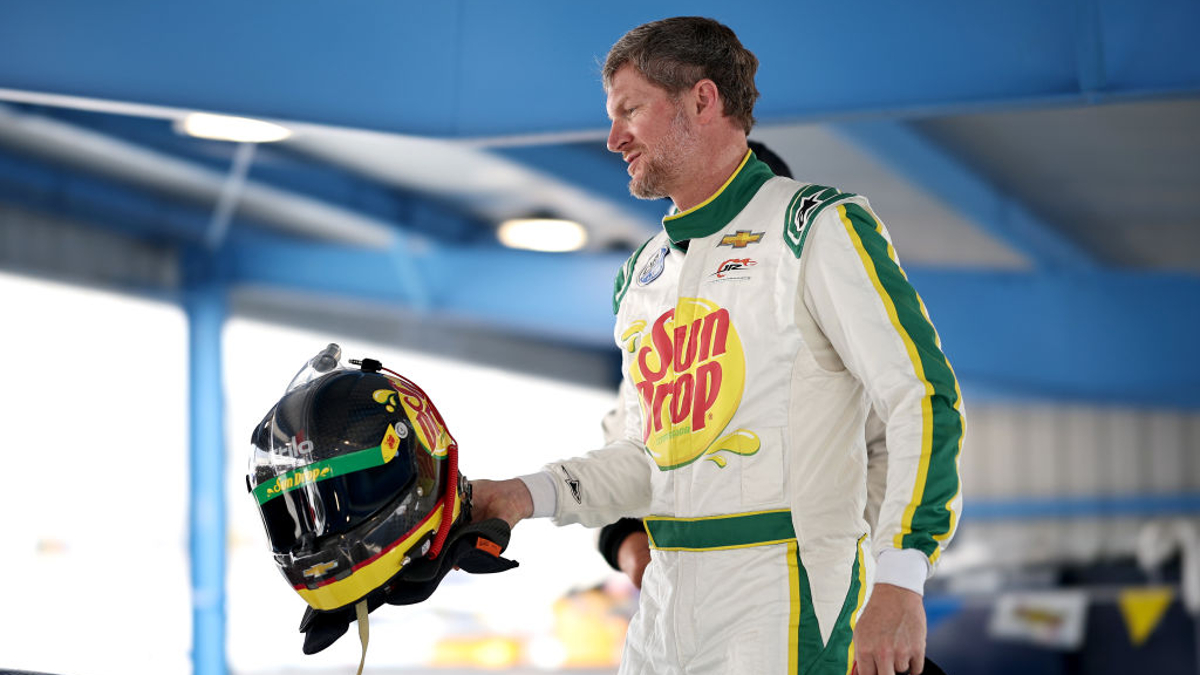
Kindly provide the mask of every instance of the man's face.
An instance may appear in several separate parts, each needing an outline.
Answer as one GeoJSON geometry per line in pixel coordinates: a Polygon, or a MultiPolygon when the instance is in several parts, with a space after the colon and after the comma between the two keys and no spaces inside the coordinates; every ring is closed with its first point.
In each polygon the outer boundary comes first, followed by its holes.
{"type": "Polygon", "coordinates": [[[651,83],[628,63],[617,71],[609,88],[606,108],[612,123],[607,149],[621,153],[628,166],[631,195],[641,199],[657,199],[669,196],[684,180],[687,162],[697,148],[695,130],[681,103],[672,99],[665,90],[651,83]]]}

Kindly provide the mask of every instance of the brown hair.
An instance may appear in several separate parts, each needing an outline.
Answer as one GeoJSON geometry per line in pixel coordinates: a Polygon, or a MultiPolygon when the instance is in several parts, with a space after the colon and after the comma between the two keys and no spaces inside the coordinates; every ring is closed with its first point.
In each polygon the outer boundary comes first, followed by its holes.
{"type": "Polygon", "coordinates": [[[712,19],[701,17],[674,17],[644,24],[627,32],[609,51],[602,69],[603,86],[608,90],[617,71],[628,63],[633,65],[641,75],[675,97],[702,79],[711,79],[716,85],[724,104],[724,113],[740,122],[747,134],[755,123],[753,108],[760,95],[754,81],[759,60],[745,48],[731,29],[712,19]]]}

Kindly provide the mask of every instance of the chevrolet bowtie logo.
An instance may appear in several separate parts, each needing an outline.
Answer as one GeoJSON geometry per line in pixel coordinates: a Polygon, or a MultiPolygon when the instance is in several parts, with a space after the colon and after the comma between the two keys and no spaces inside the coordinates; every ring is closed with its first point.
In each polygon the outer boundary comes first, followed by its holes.
{"type": "Polygon", "coordinates": [[[307,569],[303,570],[302,575],[307,578],[313,578],[324,575],[324,574],[338,565],[337,561],[330,561],[332,562],[319,563],[307,569]]]}
{"type": "Polygon", "coordinates": [[[723,246],[728,245],[734,248],[744,248],[749,244],[759,242],[766,232],[752,232],[748,230],[738,230],[735,234],[724,236],[719,245],[723,246]]]}

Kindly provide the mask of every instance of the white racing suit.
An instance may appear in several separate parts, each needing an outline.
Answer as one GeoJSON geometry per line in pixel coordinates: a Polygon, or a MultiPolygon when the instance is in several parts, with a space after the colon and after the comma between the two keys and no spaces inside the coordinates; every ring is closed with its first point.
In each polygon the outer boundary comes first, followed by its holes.
{"type": "Polygon", "coordinates": [[[637,612],[629,629],[621,671],[625,675],[688,673],[847,673],[853,662],[852,630],[873,585],[875,558],[881,556],[880,579],[919,590],[955,528],[961,503],[958,467],[964,424],[957,383],[922,304],[898,265],[887,234],[862,197],[773,175],[751,153],[718,193],[695,209],[664,218],[664,228],[625,263],[614,286],[615,338],[622,350],[625,385],[624,438],[584,457],[550,464],[531,486],[537,513],[552,508],[555,522],[600,526],[623,516],[644,516],[652,548],[637,612]],[[868,498],[866,428],[872,409],[886,427],[887,487],[873,535],[863,515],[868,498]]]}

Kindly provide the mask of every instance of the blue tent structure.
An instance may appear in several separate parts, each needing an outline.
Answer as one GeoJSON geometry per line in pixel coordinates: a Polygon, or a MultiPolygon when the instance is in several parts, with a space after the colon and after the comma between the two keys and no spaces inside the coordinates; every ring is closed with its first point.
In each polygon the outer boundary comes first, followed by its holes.
{"type": "Polygon", "coordinates": [[[438,331],[458,332],[457,355],[535,369],[578,381],[615,383],[609,296],[612,276],[631,250],[656,229],[664,205],[630,199],[621,162],[604,148],[607,126],[597,64],[617,37],[640,22],[677,14],[713,15],[732,27],[761,60],[757,134],[801,170],[879,176],[895,207],[900,252],[951,353],[964,389],[973,400],[1051,400],[1200,409],[1200,366],[1193,340],[1200,326],[1200,92],[1200,5],[1190,0],[1016,0],[963,3],[660,2],[557,3],[540,0],[423,3],[170,2],[51,0],[0,7],[0,205],[21,216],[0,220],[0,266],[173,300],[189,318],[191,535],[195,673],[224,674],[224,491],[221,328],[233,311],[291,322],[378,321],[420,346],[438,349],[438,331]],[[594,242],[580,253],[552,254],[506,249],[493,238],[499,218],[533,212],[567,213],[587,226],[594,242]],[[297,131],[292,140],[258,147],[185,137],[172,125],[193,110],[275,120],[297,131]],[[49,254],[38,238],[102,237],[120,252],[107,260],[56,243],[49,254]],[[295,297],[312,298],[305,317],[287,309],[295,297]],[[928,229],[929,213],[944,214],[949,230],[928,229]],[[359,316],[335,313],[349,299],[365,308],[359,316]],[[555,350],[555,359],[532,358],[533,349],[555,350]]]}

